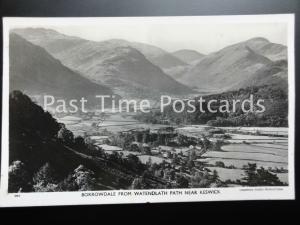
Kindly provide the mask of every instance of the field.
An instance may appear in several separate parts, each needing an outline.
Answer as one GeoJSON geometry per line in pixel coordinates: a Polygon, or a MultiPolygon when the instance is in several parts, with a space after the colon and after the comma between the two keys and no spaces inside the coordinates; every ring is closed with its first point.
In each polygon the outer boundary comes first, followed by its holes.
{"type": "MultiPolygon", "coordinates": [[[[199,158],[195,160],[204,163],[205,163],[210,170],[215,170],[218,172],[220,179],[224,181],[228,179],[234,180],[239,179],[245,176],[243,167],[249,163],[255,163],[258,167],[262,167],[273,170],[279,169],[288,170],[288,128],[258,127],[217,127],[225,131],[224,132],[231,138],[227,139],[223,139],[224,143],[221,147],[220,151],[209,151],[205,153],[199,158]],[[220,162],[220,161],[224,163],[226,168],[216,167],[216,162],[220,162]]],[[[180,132],[190,136],[197,137],[201,136],[201,134],[207,131],[210,127],[205,125],[191,125],[176,129],[180,132]]],[[[288,173],[284,172],[276,174],[282,182],[288,183],[288,173]]]]}
{"type": "MultiPolygon", "coordinates": [[[[232,180],[237,179],[241,179],[243,177],[242,168],[249,163],[255,163],[259,167],[263,167],[266,169],[273,169],[271,170],[281,169],[288,170],[288,146],[281,144],[229,144],[221,147],[221,151],[210,151],[204,154],[201,159],[197,159],[197,161],[205,162],[210,165],[214,165],[218,162],[222,161],[225,165],[225,167],[232,167],[235,169],[231,169],[223,168],[213,167],[219,174],[221,180],[231,179],[232,180]]],[[[288,182],[288,173],[277,173],[277,175],[282,182],[288,182]]]]}
{"type": "Polygon", "coordinates": [[[231,132],[241,132],[254,134],[267,135],[276,135],[287,136],[288,134],[288,128],[284,127],[219,127],[219,128],[227,130],[231,132]]]}
{"type": "MultiPolygon", "coordinates": [[[[199,158],[195,160],[206,164],[208,169],[217,171],[221,180],[225,181],[226,179],[235,180],[240,179],[245,176],[243,167],[249,163],[255,163],[258,167],[262,167],[273,170],[283,170],[284,172],[276,173],[281,181],[288,182],[288,128],[251,127],[222,127],[226,134],[230,136],[230,139],[225,139],[220,151],[208,151],[199,158]],[[224,162],[225,168],[215,166],[217,162],[224,162]]],[[[101,146],[101,140],[106,137],[97,134],[105,130],[114,133],[133,129],[146,128],[153,130],[166,126],[167,125],[146,124],[133,119],[132,115],[124,113],[110,113],[103,116],[95,116],[88,118],[82,118],[78,116],[66,116],[57,120],[66,124],[67,128],[71,130],[76,135],[82,135],[87,134],[101,146]]],[[[196,137],[200,137],[204,133],[212,127],[204,125],[191,125],[177,128],[176,128],[179,133],[196,137]]],[[[137,152],[136,154],[143,163],[147,163],[151,157],[152,163],[161,163],[163,160],[168,161],[170,160],[155,156],[143,155],[137,152]]],[[[122,152],[124,157],[133,152],[127,152],[117,148],[110,149],[106,148],[105,151],[110,154],[115,151],[122,152]]],[[[188,154],[188,148],[184,147],[176,147],[175,150],[178,155],[181,151],[186,157],[188,154]]]]}
{"type": "Polygon", "coordinates": [[[166,125],[154,124],[148,124],[134,120],[130,114],[126,113],[116,113],[114,114],[107,114],[103,117],[104,116],[93,116],[92,118],[84,119],[77,116],[66,116],[61,118],[57,118],[58,122],[64,123],[68,129],[72,131],[76,135],[84,135],[84,133],[100,132],[101,131],[106,130],[113,133],[129,130],[141,128],[157,129],[161,127],[166,127],[166,125]],[[92,126],[93,124],[97,124],[97,126],[92,126]]]}
{"type": "Polygon", "coordinates": [[[158,164],[164,162],[162,161],[170,162],[170,160],[161,158],[162,157],[153,156],[145,155],[142,155],[138,156],[142,163],[146,164],[149,160],[149,158],[151,159],[151,163],[156,163],[158,164]]]}

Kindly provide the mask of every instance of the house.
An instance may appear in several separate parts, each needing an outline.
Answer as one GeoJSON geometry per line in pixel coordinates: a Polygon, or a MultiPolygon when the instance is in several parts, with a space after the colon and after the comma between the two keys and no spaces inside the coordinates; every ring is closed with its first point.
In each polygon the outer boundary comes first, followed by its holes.
{"type": "Polygon", "coordinates": [[[103,145],[96,145],[99,147],[105,151],[105,152],[110,154],[116,151],[119,152],[123,150],[123,149],[117,146],[113,146],[105,144],[101,144],[103,145]]]}
{"type": "Polygon", "coordinates": [[[159,145],[158,148],[160,151],[165,152],[174,152],[175,150],[173,147],[164,145],[159,145]]]}
{"type": "Polygon", "coordinates": [[[151,154],[154,155],[158,155],[160,152],[161,151],[157,150],[157,148],[152,148],[151,150],[151,154]]]}
{"type": "Polygon", "coordinates": [[[149,145],[145,143],[143,143],[142,146],[142,152],[148,154],[152,153],[151,152],[151,149],[149,145]]]}
{"type": "Polygon", "coordinates": [[[109,136],[90,136],[89,138],[94,141],[95,141],[96,146],[97,145],[100,145],[105,144],[108,139],[109,141],[109,136]]]}

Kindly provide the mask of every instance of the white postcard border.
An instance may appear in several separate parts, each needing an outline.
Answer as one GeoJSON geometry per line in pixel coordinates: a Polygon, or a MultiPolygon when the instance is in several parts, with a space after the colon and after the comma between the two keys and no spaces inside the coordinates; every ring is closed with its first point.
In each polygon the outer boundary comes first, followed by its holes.
{"type": "Polygon", "coordinates": [[[2,105],[2,132],[1,155],[2,153],[1,170],[0,206],[4,207],[21,206],[36,206],[59,205],[102,204],[161,202],[217,201],[252,200],[272,200],[295,199],[295,176],[294,171],[295,167],[294,154],[295,147],[294,143],[295,139],[295,89],[294,28],[295,24],[294,19],[294,14],[275,14],[271,15],[212,16],[159,17],[114,17],[92,18],[12,18],[3,18],[3,82],[2,105]],[[110,22],[120,22],[125,24],[129,22],[150,23],[161,21],[168,23],[187,23],[195,21],[202,23],[214,22],[219,23],[243,23],[286,22],[288,25],[288,72],[289,94],[289,145],[288,156],[289,186],[285,187],[250,187],[218,188],[185,189],[141,190],[138,191],[153,191],[156,195],[152,195],[135,196],[134,193],[139,190],[89,191],[83,192],[21,193],[8,193],[8,169],[9,165],[8,161],[9,153],[8,145],[9,109],[9,47],[9,29],[16,25],[37,26],[45,23],[54,25],[63,21],[64,25],[77,24],[83,24],[87,22],[96,23],[100,20],[110,22]],[[94,196],[104,192],[110,196],[94,196]],[[169,193],[165,195],[157,195],[164,191],[169,193]],[[216,190],[216,193],[206,193],[204,192],[216,190]],[[176,191],[180,191],[184,194],[175,194],[176,191]],[[131,196],[125,196],[124,193],[131,193],[131,196]],[[83,195],[95,195],[93,196],[83,197],[83,195]],[[193,190],[197,194],[191,194],[193,190]],[[190,194],[184,193],[189,190],[190,194]],[[115,196],[111,196],[114,192],[115,196]]]}

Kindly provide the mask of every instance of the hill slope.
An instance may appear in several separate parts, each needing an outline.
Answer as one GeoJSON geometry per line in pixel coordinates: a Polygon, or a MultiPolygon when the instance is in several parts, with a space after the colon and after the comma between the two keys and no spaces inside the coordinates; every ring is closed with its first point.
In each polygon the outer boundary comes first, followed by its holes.
{"type": "Polygon", "coordinates": [[[9,51],[10,58],[10,90],[22,90],[29,94],[34,95],[48,94],[67,99],[73,98],[78,99],[84,97],[88,98],[93,97],[98,94],[113,94],[110,88],[92,82],[66,67],[58,60],[53,58],[49,53],[42,48],[31,43],[16,34],[10,34],[10,53],[9,51]]]}
{"type": "Polygon", "coordinates": [[[162,49],[152,45],[141,43],[134,42],[130,42],[129,45],[137,49],[143,54],[145,55],[145,57],[155,65],[156,65],[163,69],[168,69],[174,67],[182,66],[186,66],[188,64],[187,63],[170,53],[162,49]]]}
{"type": "MultiPolygon", "coordinates": [[[[141,175],[146,168],[135,155],[130,155],[125,159],[121,159],[115,156],[106,155],[101,149],[95,149],[95,147],[85,143],[83,138],[80,137],[74,138],[72,133],[65,129],[64,125],[58,123],[49,113],[44,111],[41,107],[32,102],[30,98],[19,91],[14,91],[10,93],[9,106],[9,162],[10,166],[9,171],[9,193],[21,192],[74,191],[103,190],[120,189],[130,189],[132,183],[136,177],[141,175]]],[[[147,188],[155,188],[159,183],[163,185],[165,184],[149,176],[144,179],[147,188]]]]}
{"type": "Polygon", "coordinates": [[[173,52],[172,55],[173,55],[178,58],[184,62],[188,64],[192,64],[196,61],[198,61],[205,56],[205,55],[198,52],[194,50],[184,49],[173,52]]]}
{"type": "Polygon", "coordinates": [[[193,67],[179,79],[183,83],[192,86],[196,86],[201,89],[208,89],[214,91],[223,91],[241,88],[249,86],[254,86],[261,85],[273,80],[272,78],[276,78],[276,83],[286,83],[287,79],[287,69],[286,58],[277,62],[272,61],[271,59],[280,58],[279,55],[285,55],[283,54],[271,49],[277,49],[277,44],[270,43],[264,39],[263,41],[259,38],[256,38],[243,42],[224,48],[217,52],[205,56],[193,67]],[[261,54],[259,54],[264,52],[265,56],[261,54]],[[277,57],[275,57],[275,51],[277,57]]]}
{"type": "Polygon", "coordinates": [[[253,50],[258,53],[268,58],[273,61],[282,60],[287,60],[287,47],[283,45],[269,42],[268,40],[264,38],[258,37],[259,38],[254,38],[247,41],[246,42],[247,46],[248,46],[253,50]]]}

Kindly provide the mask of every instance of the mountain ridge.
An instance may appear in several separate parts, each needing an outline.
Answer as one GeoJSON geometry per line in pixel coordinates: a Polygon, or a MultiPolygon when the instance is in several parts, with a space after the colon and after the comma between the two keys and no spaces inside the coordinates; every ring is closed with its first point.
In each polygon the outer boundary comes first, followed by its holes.
{"type": "Polygon", "coordinates": [[[50,94],[56,97],[61,97],[67,99],[73,99],[85,97],[89,98],[98,94],[105,94],[112,95],[113,93],[111,89],[105,86],[94,83],[66,67],[58,60],[52,57],[47,51],[40,47],[29,42],[23,38],[16,34],[12,33],[10,36],[10,50],[9,54],[10,58],[10,90],[20,90],[33,95],[50,94]]]}
{"type": "Polygon", "coordinates": [[[24,29],[17,31],[23,33],[29,39],[40,44],[59,59],[67,66],[79,72],[94,82],[101,83],[104,79],[104,84],[107,84],[117,91],[124,94],[126,91],[124,87],[127,86],[127,90],[134,89],[133,93],[139,95],[144,91],[146,96],[153,94],[153,87],[158,86],[158,91],[175,94],[186,94],[190,91],[177,84],[183,84],[190,87],[195,87],[199,90],[205,90],[213,92],[219,92],[241,88],[251,85],[261,85],[267,82],[276,83],[281,82],[286,83],[287,71],[287,63],[283,63],[280,67],[279,75],[274,77],[272,72],[279,68],[276,62],[287,61],[287,48],[283,45],[273,43],[262,37],[256,37],[226,47],[207,55],[203,55],[193,50],[182,49],[172,53],[168,53],[159,47],[143,43],[131,42],[121,39],[113,39],[99,42],[91,41],[69,36],[53,31],[46,32],[46,37],[52,37],[48,40],[44,36],[36,39],[36,34],[31,32],[31,30],[24,29]],[[164,82],[150,80],[144,79],[151,74],[161,74],[158,76],[163,77],[164,82]],[[150,70],[143,71],[143,67],[147,64],[146,61],[153,65],[146,67],[150,70]],[[168,82],[166,77],[171,77],[176,83],[168,82]],[[179,60],[174,63],[169,55],[179,60]],[[54,32],[56,39],[50,35],[54,32]],[[134,81],[132,85],[128,81],[134,81]],[[187,63],[188,60],[192,60],[191,62],[187,63]],[[64,44],[67,48],[63,48],[64,44]],[[141,52],[140,56],[137,52],[141,52]],[[181,59],[177,55],[181,55],[181,59]],[[176,88],[172,87],[174,84],[176,88]]]}
{"type": "Polygon", "coordinates": [[[139,87],[144,86],[146,92],[151,92],[155,94],[159,91],[163,93],[178,94],[183,94],[194,93],[191,89],[178,82],[168,75],[163,72],[161,68],[153,64],[138,50],[128,45],[126,41],[120,40],[105,41],[99,42],[84,40],[79,38],[74,40],[71,37],[71,41],[69,44],[69,38],[64,38],[64,36],[60,36],[55,33],[55,37],[43,35],[43,32],[38,36],[34,33],[25,29],[12,30],[21,35],[28,40],[34,42],[44,48],[56,58],[60,60],[63,64],[94,82],[108,85],[112,88],[118,91],[125,92],[133,88],[134,93],[139,92],[134,86],[134,82],[139,87]],[[127,81],[133,82],[129,89],[124,87],[128,82],[127,81]],[[67,41],[67,48],[60,47],[60,52],[57,46],[62,46],[66,44],[67,41]],[[116,86],[112,80],[118,81],[116,86]]]}
{"type": "Polygon", "coordinates": [[[182,50],[177,50],[171,54],[180,59],[186,63],[190,64],[194,64],[192,63],[201,59],[206,55],[203,54],[198,52],[198,51],[187,49],[180,49],[182,50]]]}
{"type": "MultiPolygon", "coordinates": [[[[224,91],[242,88],[253,85],[262,85],[272,80],[271,77],[275,74],[271,73],[279,66],[276,62],[286,61],[286,58],[278,60],[284,53],[280,53],[278,50],[270,52],[277,53],[272,55],[266,50],[266,46],[274,46],[267,39],[255,38],[242,42],[228,46],[218,51],[205,56],[195,65],[188,70],[178,81],[190,86],[196,86],[201,89],[208,89],[213,91],[224,91]],[[277,59],[273,61],[274,57],[277,59]]],[[[281,75],[281,79],[276,79],[276,83],[286,82],[287,75],[281,75]]],[[[283,63],[280,67],[282,73],[287,73],[287,64],[283,63]]],[[[278,49],[276,43],[274,48],[278,49]]]]}

